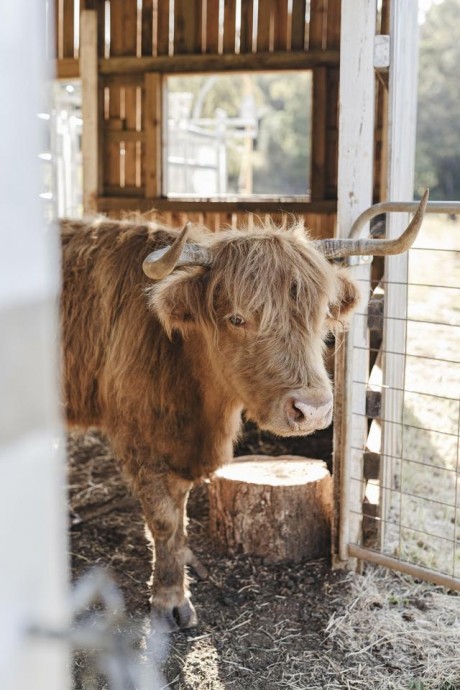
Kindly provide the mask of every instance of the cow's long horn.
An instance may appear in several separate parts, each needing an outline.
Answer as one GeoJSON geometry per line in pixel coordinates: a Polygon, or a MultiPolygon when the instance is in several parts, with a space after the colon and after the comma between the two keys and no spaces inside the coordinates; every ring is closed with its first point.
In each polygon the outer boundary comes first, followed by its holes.
{"type": "Polygon", "coordinates": [[[149,254],[143,262],[143,272],[150,278],[154,280],[161,280],[171,273],[177,266],[190,265],[211,265],[211,259],[209,254],[202,246],[195,244],[186,244],[188,233],[190,229],[190,223],[187,223],[172,245],[155,251],[149,254]]]}
{"type": "Polygon", "coordinates": [[[314,242],[315,247],[324,254],[325,258],[340,258],[359,255],[390,255],[402,253],[411,247],[417,235],[422,223],[429,194],[428,188],[424,194],[416,211],[410,223],[404,232],[400,237],[393,239],[330,239],[318,240],[314,242]]]}

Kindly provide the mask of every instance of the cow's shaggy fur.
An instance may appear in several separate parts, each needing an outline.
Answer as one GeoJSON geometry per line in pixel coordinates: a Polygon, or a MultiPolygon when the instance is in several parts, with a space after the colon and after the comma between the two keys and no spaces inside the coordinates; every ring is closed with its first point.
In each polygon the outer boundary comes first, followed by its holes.
{"type": "Polygon", "coordinates": [[[192,625],[196,620],[184,582],[184,565],[190,555],[185,543],[184,510],[191,481],[208,475],[232,457],[232,446],[238,434],[242,409],[262,426],[279,434],[296,433],[286,425],[285,398],[292,391],[319,398],[331,389],[323,361],[323,338],[336,321],[341,323],[357,302],[357,290],[353,282],[315,250],[300,224],[281,230],[269,224],[254,229],[213,234],[198,226],[192,229],[190,240],[206,246],[212,257],[212,266],[180,268],[161,281],[151,282],[142,271],[142,262],[149,253],[172,243],[178,231],[157,224],[118,222],[100,219],[90,223],[65,221],[62,225],[63,265],[62,325],[64,358],[63,377],[67,419],[72,426],[97,426],[107,434],[141,502],[149,528],[155,539],[156,556],[154,606],[158,619],[170,629],[192,625]],[[245,322],[236,328],[230,317],[237,315],[245,322]]]}

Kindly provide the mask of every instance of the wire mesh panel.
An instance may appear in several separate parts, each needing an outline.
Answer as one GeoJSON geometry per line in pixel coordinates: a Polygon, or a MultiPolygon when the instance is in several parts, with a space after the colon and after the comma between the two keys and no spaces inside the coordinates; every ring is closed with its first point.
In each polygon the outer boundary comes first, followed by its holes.
{"type": "MultiPolygon", "coordinates": [[[[372,352],[375,362],[368,381],[356,381],[366,393],[369,434],[365,448],[354,448],[363,455],[362,473],[351,477],[352,484],[361,487],[365,497],[363,502],[361,540],[350,545],[350,554],[367,559],[367,549],[372,549],[371,560],[378,560],[377,553],[395,560],[394,566],[422,575],[460,589],[460,356],[460,265],[458,261],[460,249],[459,223],[445,215],[426,219],[418,240],[408,256],[408,283],[391,280],[392,289],[399,290],[404,299],[399,314],[384,315],[374,304],[385,299],[390,283],[384,279],[372,295],[369,319],[372,352]],[[403,329],[405,345],[393,345],[390,338],[382,338],[385,331],[394,327],[394,320],[403,329]],[[401,370],[400,384],[385,379],[385,366],[396,361],[401,370]],[[385,417],[385,396],[397,396],[399,416],[385,417]],[[385,437],[389,432],[392,436],[391,451],[385,437]],[[424,572],[408,568],[407,564],[428,570],[424,572]]],[[[353,409],[353,423],[361,423],[363,416],[353,409]]]]}

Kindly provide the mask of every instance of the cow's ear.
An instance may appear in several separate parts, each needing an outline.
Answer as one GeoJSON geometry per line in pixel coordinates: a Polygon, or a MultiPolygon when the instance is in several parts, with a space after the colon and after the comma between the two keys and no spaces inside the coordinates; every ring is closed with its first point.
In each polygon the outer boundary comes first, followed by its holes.
{"type": "Polygon", "coordinates": [[[173,273],[149,288],[149,305],[153,312],[157,315],[170,338],[173,330],[178,330],[184,334],[191,329],[195,327],[202,318],[202,314],[204,303],[204,281],[205,269],[198,267],[193,267],[173,273]]]}
{"type": "Polygon", "coordinates": [[[332,329],[336,325],[344,324],[348,321],[354,311],[359,305],[361,298],[361,294],[357,282],[350,277],[349,272],[345,269],[337,269],[337,273],[338,287],[335,300],[329,304],[329,311],[332,329]]]}

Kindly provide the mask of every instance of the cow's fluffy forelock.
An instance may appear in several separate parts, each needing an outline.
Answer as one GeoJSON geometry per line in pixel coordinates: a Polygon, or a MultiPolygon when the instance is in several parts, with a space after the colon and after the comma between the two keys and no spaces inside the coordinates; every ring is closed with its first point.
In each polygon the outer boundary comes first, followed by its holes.
{"type": "Polygon", "coordinates": [[[213,262],[207,281],[206,294],[206,314],[217,324],[219,305],[225,305],[230,310],[253,318],[256,322],[261,335],[275,329],[295,327],[309,337],[317,328],[325,315],[326,304],[336,300],[338,287],[335,278],[335,272],[325,259],[309,244],[303,225],[297,224],[286,230],[281,230],[265,225],[246,232],[233,231],[217,236],[212,248],[213,262]]]}

